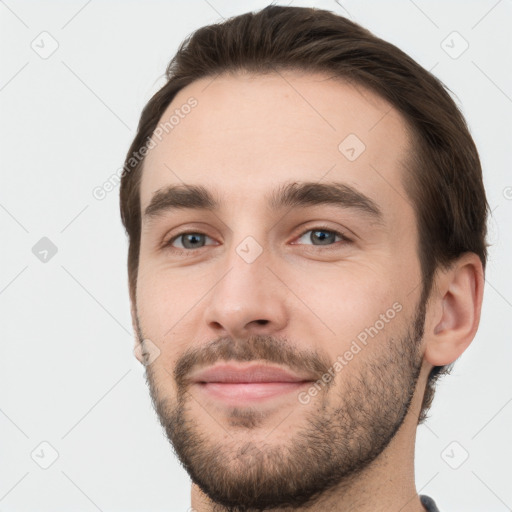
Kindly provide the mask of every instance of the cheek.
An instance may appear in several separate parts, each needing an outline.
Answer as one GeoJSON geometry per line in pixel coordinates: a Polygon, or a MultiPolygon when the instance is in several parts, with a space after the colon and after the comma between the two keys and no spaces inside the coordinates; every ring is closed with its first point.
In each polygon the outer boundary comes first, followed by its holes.
{"type": "Polygon", "coordinates": [[[145,338],[150,340],[150,345],[154,355],[151,364],[151,373],[152,379],[157,388],[160,398],[164,398],[163,393],[167,396],[173,396],[175,392],[175,384],[173,372],[179,357],[187,348],[186,341],[191,338],[186,336],[184,331],[187,327],[186,307],[183,295],[170,292],[170,284],[154,278],[139,280],[137,291],[137,306],[140,325],[145,338]]]}
{"type": "MultiPolygon", "coordinates": [[[[338,351],[355,339],[386,339],[391,331],[396,329],[397,322],[402,316],[404,296],[399,279],[390,278],[390,273],[371,266],[351,263],[350,267],[332,269],[319,273],[311,272],[306,277],[302,277],[295,293],[304,300],[304,302],[315,315],[308,315],[311,330],[313,323],[318,321],[318,326],[322,328],[322,332],[326,332],[325,327],[329,328],[332,350],[338,351]]],[[[295,302],[297,309],[295,313],[291,312],[291,318],[296,320],[304,316],[304,306],[295,302]]]]}
{"type": "Polygon", "coordinates": [[[161,351],[172,357],[173,354],[186,349],[185,343],[190,337],[191,322],[195,319],[191,312],[204,294],[194,285],[195,281],[183,273],[171,276],[157,268],[142,265],[137,285],[137,307],[139,318],[144,336],[150,339],[160,347],[161,351]]]}

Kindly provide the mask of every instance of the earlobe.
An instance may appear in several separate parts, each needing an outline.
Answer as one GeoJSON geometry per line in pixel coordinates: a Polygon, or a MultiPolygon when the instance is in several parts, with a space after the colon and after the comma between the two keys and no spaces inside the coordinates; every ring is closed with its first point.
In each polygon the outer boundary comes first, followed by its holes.
{"type": "Polygon", "coordinates": [[[433,300],[433,309],[435,316],[431,333],[426,332],[427,340],[424,358],[434,366],[443,366],[454,362],[467,348],[474,338],[479,325],[484,284],[483,269],[481,261],[475,253],[465,253],[447,271],[440,271],[436,276],[436,286],[434,287],[436,295],[433,300]]]}

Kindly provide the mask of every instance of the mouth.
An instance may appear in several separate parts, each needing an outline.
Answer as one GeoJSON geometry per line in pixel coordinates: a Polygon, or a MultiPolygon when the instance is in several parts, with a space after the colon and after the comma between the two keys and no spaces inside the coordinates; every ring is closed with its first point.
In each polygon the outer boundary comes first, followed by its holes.
{"type": "Polygon", "coordinates": [[[207,368],[194,374],[191,379],[194,386],[210,399],[224,402],[230,405],[238,405],[250,403],[259,403],[297,391],[313,382],[313,377],[309,375],[299,375],[281,367],[271,366],[258,364],[244,365],[222,364],[207,368]]]}

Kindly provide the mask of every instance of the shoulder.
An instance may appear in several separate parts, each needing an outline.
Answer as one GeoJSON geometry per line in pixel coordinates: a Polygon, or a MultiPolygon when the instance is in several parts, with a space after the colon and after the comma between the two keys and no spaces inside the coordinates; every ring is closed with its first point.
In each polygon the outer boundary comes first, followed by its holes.
{"type": "Polygon", "coordinates": [[[420,500],[423,506],[426,508],[427,512],[440,512],[433,499],[428,496],[424,495],[420,495],[420,500]]]}

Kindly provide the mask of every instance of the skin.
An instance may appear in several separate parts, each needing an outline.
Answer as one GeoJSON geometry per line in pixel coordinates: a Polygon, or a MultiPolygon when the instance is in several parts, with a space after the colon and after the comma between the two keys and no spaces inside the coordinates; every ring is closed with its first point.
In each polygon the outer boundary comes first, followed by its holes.
{"type": "Polygon", "coordinates": [[[422,288],[415,214],[401,181],[408,179],[405,164],[410,142],[406,122],[392,106],[369,90],[322,75],[289,71],[264,75],[236,74],[198,80],[180,91],[162,117],[166,119],[192,95],[199,104],[147,154],[141,185],[141,212],[156,192],[171,184],[202,184],[221,200],[220,211],[176,210],[142,226],[136,304],[132,304],[132,320],[137,333],[136,347],[146,338],[159,355],[149,364],[136,352],[143,364],[155,409],[180,459],[192,477],[191,504],[197,512],[258,510],[359,511],[423,511],[414,482],[414,451],[417,422],[428,374],[432,366],[453,363],[471,343],[478,327],[483,290],[482,266],[476,254],[464,253],[449,269],[439,270],[423,318],[420,301],[422,288]],[[349,349],[353,340],[397,303],[402,307],[325,388],[304,405],[293,392],[254,406],[232,407],[207,397],[186,378],[203,363],[224,360],[286,364],[287,359],[304,371],[313,363],[318,374],[349,349]],[[359,211],[322,205],[271,212],[264,196],[286,181],[345,182],[374,200],[384,215],[381,223],[374,222],[359,211]],[[161,245],[184,231],[207,234],[194,255],[187,257],[182,236],[174,240],[175,252],[161,245]],[[367,147],[355,161],[349,161],[337,147],[349,133],[356,134],[367,147]],[[332,241],[333,251],[311,238],[317,226],[346,233],[351,242],[332,241]],[[260,257],[248,264],[235,250],[250,235],[263,248],[260,257]]]}

